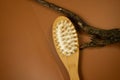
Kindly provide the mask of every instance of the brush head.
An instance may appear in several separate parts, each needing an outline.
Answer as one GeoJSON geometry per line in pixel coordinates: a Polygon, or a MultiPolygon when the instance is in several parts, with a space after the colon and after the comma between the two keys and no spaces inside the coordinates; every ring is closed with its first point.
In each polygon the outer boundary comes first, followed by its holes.
{"type": "Polygon", "coordinates": [[[78,36],[75,28],[71,21],[66,17],[65,16],[61,16],[57,18],[53,24],[53,38],[55,46],[57,50],[58,51],[63,54],[67,56],[68,56],[77,52],[78,50],[79,45],[78,42],[78,36]]]}

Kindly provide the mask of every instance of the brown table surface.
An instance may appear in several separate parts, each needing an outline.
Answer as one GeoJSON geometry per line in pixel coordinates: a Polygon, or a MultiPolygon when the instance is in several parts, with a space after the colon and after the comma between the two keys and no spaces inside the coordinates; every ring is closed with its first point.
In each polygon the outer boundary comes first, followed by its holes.
{"type": "MultiPolygon", "coordinates": [[[[56,17],[57,17],[62,14],[60,14],[41,6],[32,0],[0,0],[0,47],[1,45],[0,52],[0,80],[69,80],[68,74],[63,66],[60,61],[54,48],[51,33],[52,24],[56,17]]],[[[110,45],[105,47],[99,48],[92,48],[86,49],[81,53],[80,54],[81,56],[79,64],[80,64],[79,70],[81,78],[81,80],[120,80],[120,45],[118,44],[113,44],[115,45],[110,45]]],[[[73,11],[82,17],[85,21],[94,26],[96,26],[99,28],[109,29],[114,28],[120,28],[120,0],[49,0],[47,1],[53,2],[64,7],[73,11]]]]}

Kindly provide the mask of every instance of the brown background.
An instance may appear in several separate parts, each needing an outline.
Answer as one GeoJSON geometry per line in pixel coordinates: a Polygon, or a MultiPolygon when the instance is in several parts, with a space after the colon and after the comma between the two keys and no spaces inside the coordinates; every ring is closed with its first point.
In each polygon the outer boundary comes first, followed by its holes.
{"type": "MultiPolygon", "coordinates": [[[[51,36],[51,26],[56,17],[57,17],[62,14],[59,14],[53,11],[43,7],[33,1],[29,0],[0,0],[0,46],[1,44],[0,53],[0,80],[69,80],[69,79],[68,75],[60,61],[54,48],[51,36]]],[[[85,49],[81,54],[79,70],[81,78],[81,80],[120,80],[120,46],[119,44],[116,44],[108,46],[101,48],[93,48],[85,49]]],[[[115,28],[120,28],[120,0],[49,0],[47,1],[53,2],[66,8],[69,9],[82,16],[82,18],[90,24],[96,26],[100,28],[108,29],[115,28]]]]}

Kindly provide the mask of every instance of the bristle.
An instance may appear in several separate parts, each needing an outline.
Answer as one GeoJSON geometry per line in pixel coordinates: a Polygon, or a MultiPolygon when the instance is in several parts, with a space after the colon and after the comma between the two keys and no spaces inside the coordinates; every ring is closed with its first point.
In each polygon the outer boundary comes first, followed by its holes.
{"type": "Polygon", "coordinates": [[[62,16],[62,17],[57,18],[55,22],[55,26],[54,24],[55,27],[53,31],[54,37],[53,35],[54,39],[54,40],[56,44],[57,50],[58,48],[60,52],[65,55],[68,56],[74,53],[76,53],[77,50],[79,45],[78,44],[78,38],[77,33],[74,26],[71,21],[67,18],[62,16]]]}

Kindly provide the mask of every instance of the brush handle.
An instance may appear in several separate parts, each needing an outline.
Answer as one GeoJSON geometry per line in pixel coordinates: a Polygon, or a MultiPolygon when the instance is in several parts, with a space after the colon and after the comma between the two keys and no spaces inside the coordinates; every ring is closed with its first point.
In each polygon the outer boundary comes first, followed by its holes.
{"type": "Polygon", "coordinates": [[[70,80],[80,80],[78,72],[78,68],[79,56],[79,52],[75,53],[70,56],[66,56],[59,53],[58,54],[61,60],[69,74],[70,80]]]}
{"type": "Polygon", "coordinates": [[[68,66],[70,67],[68,72],[69,74],[70,80],[80,80],[79,77],[78,73],[78,69],[74,67],[76,66],[73,65],[68,66]]]}

